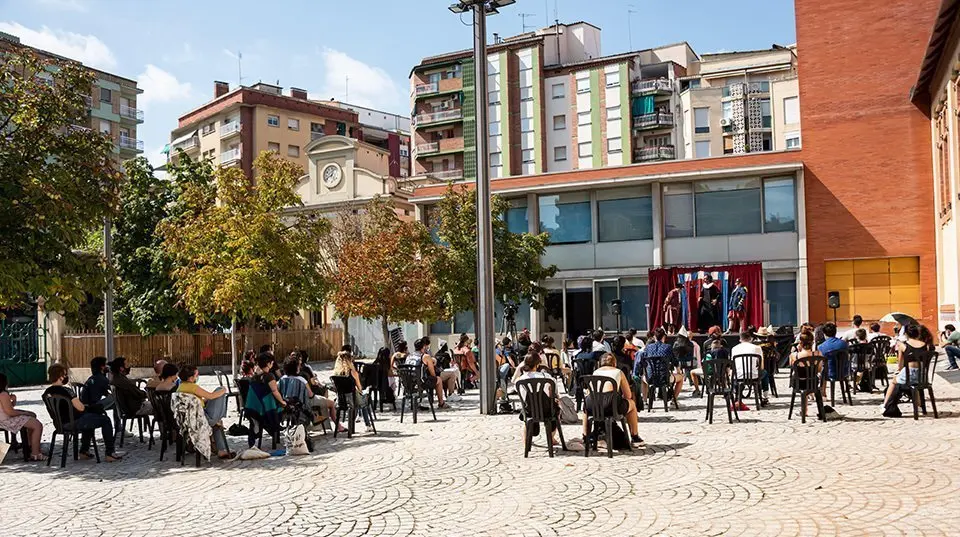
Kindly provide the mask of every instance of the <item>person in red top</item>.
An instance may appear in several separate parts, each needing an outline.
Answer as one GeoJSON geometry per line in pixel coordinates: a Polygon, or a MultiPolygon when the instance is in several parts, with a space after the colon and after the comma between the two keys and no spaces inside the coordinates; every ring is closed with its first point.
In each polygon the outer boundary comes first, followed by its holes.
{"type": "Polygon", "coordinates": [[[675,284],[675,288],[668,292],[663,305],[664,321],[664,327],[668,334],[675,334],[682,324],[681,315],[681,292],[683,285],[679,282],[675,284]]]}

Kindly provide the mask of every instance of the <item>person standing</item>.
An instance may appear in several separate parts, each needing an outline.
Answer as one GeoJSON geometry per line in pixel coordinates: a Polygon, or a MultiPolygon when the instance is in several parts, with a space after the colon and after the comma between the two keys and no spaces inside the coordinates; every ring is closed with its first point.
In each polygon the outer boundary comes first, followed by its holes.
{"type": "Polygon", "coordinates": [[[747,288],[743,286],[741,279],[735,279],[734,288],[730,296],[728,304],[728,333],[735,333],[740,331],[744,324],[746,313],[747,288]]]}
{"type": "Polygon", "coordinates": [[[664,327],[669,335],[675,334],[682,324],[681,317],[681,291],[683,287],[682,283],[677,282],[674,288],[668,292],[663,305],[664,327]]]}
{"type": "Polygon", "coordinates": [[[721,323],[719,311],[719,302],[721,295],[720,291],[713,279],[712,275],[706,274],[703,279],[698,307],[698,330],[702,330],[721,323]]]}

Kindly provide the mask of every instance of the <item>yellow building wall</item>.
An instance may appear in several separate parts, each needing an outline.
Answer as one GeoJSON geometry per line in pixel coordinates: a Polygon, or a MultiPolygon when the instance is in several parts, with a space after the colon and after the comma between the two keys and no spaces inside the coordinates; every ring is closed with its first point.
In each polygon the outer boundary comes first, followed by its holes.
{"type": "MultiPolygon", "coordinates": [[[[857,313],[868,321],[877,320],[888,313],[899,311],[917,318],[921,317],[920,302],[919,257],[899,257],[895,258],[880,258],[826,261],[826,292],[839,291],[841,307],[836,311],[837,321],[848,321],[857,313]]],[[[826,318],[833,319],[833,310],[826,308],[826,318]]]]}

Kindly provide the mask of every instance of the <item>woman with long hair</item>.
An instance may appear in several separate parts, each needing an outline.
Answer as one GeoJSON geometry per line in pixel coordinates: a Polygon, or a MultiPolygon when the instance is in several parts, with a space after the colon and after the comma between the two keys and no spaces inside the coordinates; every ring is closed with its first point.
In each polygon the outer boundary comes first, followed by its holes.
{"type": "Polygon", "coordinates": [[[15,407],[17,401],[16,396],[8,392],[8,380],[6,374],[0,373],[0,428],[10,432],[15,435],[19,434],[21,429],[25,429],[29,434],[29,445],[31,452],[28,460],[35,461],[45,461],[46,459],[41,450],[41,442],[43,426],[33,412],[17,409],[15,407]]]}
{"type": "MultiPolygon", "coordinates": [[[[362,398],[361,394],[362,390],[362,384],[358,373],[355,367],[353,356],[349,351],[340,351],[336,358],[332,374],[335,376],[341,376],[353,378],[356,388],[354,392],[354,404],[360,410],[366,428],[366,432],[372,432],[372,419],[370,415],[369,408],[361,405],[362,398]]],[[[337,397],[342,397],[339,393],[337,397]]]]}
{"type": "Polygon", "coordinates": [[[468,372],[466,382],[475,383],[479,381],[480,373],[476,361],[476,357],[472,349],[472,342],[468,335],[464,333],[459,336],[458,341],[453,350],[454,357],[458,364],[459,370],[468,372]]]}

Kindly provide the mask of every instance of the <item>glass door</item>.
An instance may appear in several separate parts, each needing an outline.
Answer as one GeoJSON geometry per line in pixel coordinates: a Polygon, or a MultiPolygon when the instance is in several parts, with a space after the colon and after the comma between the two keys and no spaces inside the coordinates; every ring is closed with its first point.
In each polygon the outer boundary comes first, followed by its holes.
{"type": "Polygon", "coordinates": [[[573,340],[593,329],[594,323],[593,281],[588,280],[564,280],[563,306],[564,316],[564,329],[569,338],[573,340]]]}
{"type": "Polygon", "coordinates": [[[618,278],[610,279],[594,280],[594,309],[595,313],[594,326],[599,327],[606,333],[617,333],[621,331],[620,320],[614,312],[613,300],[621,300],[621,292],[620,281],[618,278]]]}

